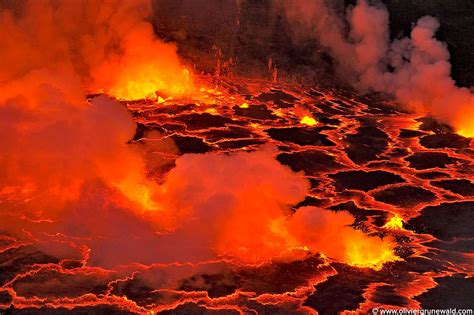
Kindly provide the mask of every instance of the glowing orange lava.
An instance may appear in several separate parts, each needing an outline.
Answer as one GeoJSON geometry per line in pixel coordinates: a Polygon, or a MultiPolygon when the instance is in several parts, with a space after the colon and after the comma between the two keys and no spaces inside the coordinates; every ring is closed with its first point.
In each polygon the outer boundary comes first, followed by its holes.
{"type": "Polygon", "coordinates": [[[196,90],[190,70],[185,67],[180,60],[174,45],[170,43],[165,43],[155,38],[151,25],[142,23],[126,34],[122,42],[123,54],[116,56],[93,71],[94,82],[96,87],[108,94],[122,100],[138,100],[148,98],[157,99],[156,91],[168,96],[184,96],[192,94],[196,90]]]}
{"type": "Polygon", "coordinates": [[[469,128],[461,129],[457,131],[458,134],[464,137],[470,138],[474,138],[474,123],[473,126],[469,128]]]}
{"type": "Polygon", "coordinates": [[[388,242],[383,242],[382,240],[375,238],[371,238],[369,239],[361,239],[359,240],[355,239],[348,243],[348,247],[346,248],[347,262],[350,265],[361,268],[371,268],[379,271],[385,263],[401,260],[399,257],[394,254],[392,244],[388,242]]]}

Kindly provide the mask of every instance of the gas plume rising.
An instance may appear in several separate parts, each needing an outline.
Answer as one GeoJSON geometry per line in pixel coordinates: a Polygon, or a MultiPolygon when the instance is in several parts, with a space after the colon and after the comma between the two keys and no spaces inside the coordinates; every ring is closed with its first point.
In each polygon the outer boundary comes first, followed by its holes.
{"type": "Polygon", "coordinates": [[[205,246],[206,250],[212,248],[216,257],[229,257],[245,263],[260,263],[270,261],[275,258],[288,259],[297,259],[302,251],[321,252],[334,259],[358,266],[379,268],[383,262],[396,260],[393,250],[394,243],[390,240],[371,237],[349,226],[354,222],[354,218],[346,212],[337,213],[314,207],[305,207],[298,209],[294,215],[291,206],[302,200],[309,191],[309,182],[300,174],[295,173],[289,168],[280,164],[274,157],[275,151],[267,146],[260,151],[230,155],[216,153],[203,155],[186,155],[176,160],[176,168],[169,173],[161,190],[160,201],[164,212],[152,219],[163,229],[174,231],[165,237],[167,243],[189,245],[191,241],[205,246]]]}
{"type": "Polygon", "coordinates": [[[310,1],[280,1],[293,27],[297,39],[310,33],[325,47],[337,62],[339,74],[353,85],[363,91],[371,90],[390,94],[409,109],[424,114],[431,114],[442,122],[452,125],[461,135],[474,137],[474,97],[469,89],[458,87],[450,76],[451,68],[449,61],[450,56],[446,44],[436,39],[435,35],[440,25],[436,18],[429,16],[421,17],[413,28],[409,37],[397,39],[390,41],[388,20],[389,14],[383,4],[371,5],[364,0],[359,0],[356,6],[347,8],[345,21],[324,0],[310,1]],[[347,24],[350,28],[349,32],[344,31],[347,24]]]}
{"type": "Polygon", "coordinates": [[[398,260],[393,251],[396,243],[389,238],[372,237],[350,226],[355,219],[346,212],[335,212],[314,207],[303,207],[293,211],[291,207],[303,199],[309,190],[309,184],[302,174],[295,173],[275,160],[273,148],[266,147],[259,151],[231,155],[219,153],[183,155],[176,162],[176,166],[166,177],[165,181],[156,191],[155,200],[158,210],[137,212],[129,211],[116,201],[111,202],[97,196],[97,191],[105,191],[100,187],[88,189],[79,203],[73,204],[60,221],[57,232],[92,241],[85,244],[91,249],[90,263],[102,266],[112,266],[134,262],[145,263],[196,263],[223,258],[246,264],[260,264],[276,260],[291,261],[303,258],[309,253],[322,253],[333,259],[360,267],[380,268],[384,262],[398,260]],[[92,210],[96,220],[90,220],[92,210]],[[125,235],[123,228],[125,223],[128,229],[125,235]],[[93,239],[97,235],[101,235],[101,239],[93,239]]]}
{"type": "Polygon", "coordinates": [[[133,137],[136,127],[129,112],[121,104],[102,96],[87,103],[86,94],[90,91],[105,91],[116,97],[130,99],[143,98],[157,91],[169,95],[186,93],[192,86],[190,74],[183,69],[173,46],[162,42],[154,38],[151,25],[143,20],[151,13],[149,1],[109,1],[105,2],[87,1],[60,2],[43,0],[39,1],[9,2],[3,5],[0,15],[1,42],[0,57],[4,62],[0,76],[1,95],[0,100],[2,135],[0,141],[2,152],[1,161],[1,185],[4,192],[19,190],[25,191],[46,203],[36,207],[61,209],[62,203],[80,198],[81,187],[87,182],[99,179],[111,188],[119,190],[128,200],[144,209],[151,209],[156,207],[151,198],[154,183],[146,178],[145,163],[142,154],[138,149],[126,144],[133,137]]]}
{"type": "Polygon", "coordinates": [[[189,70],[184,67],[179,59],[174,45],[162,42],[154,36],[152,25],[144,20],[151,15],[151,2],[146,0],[132,1],[91,1],[85,0],[68,2],[42,0],[38,1],[12,2],[1,11],[0,23],[2,40],[0,55],[5,65],[0,76],[0,82],[5,82],[20,78],[31,71],[44,68],[53,69],[64,67],[73,72],[79,77],[84,88],[91,92],[103,92],[121,99],[140,99],[155,95],[156,91],[169,96],[190,94],[194,88],[189,70]]]}

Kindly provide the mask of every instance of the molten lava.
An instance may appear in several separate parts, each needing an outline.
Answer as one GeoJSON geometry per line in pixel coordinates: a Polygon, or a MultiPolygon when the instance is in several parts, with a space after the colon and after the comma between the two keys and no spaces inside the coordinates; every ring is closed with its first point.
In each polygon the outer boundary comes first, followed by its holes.
{"type": "Polygon", "coordinates": [[[390,219],[383,227],[388,229],[399,230],[403,229],[403,219],[397,214],[396,214],[390,218],[390,219]]]}
{"type": "Polygon", "coordinates": [[[312,126],[316,125],[317,123],[317,121],[313,118],[309,116],[305,115],[300,121],[300,123],[305,125],[312,126]]]}
{"type": "Polygon", "coordinates": [[[346,255],[348,264],[354,266],[362,268],[372,268],[379,271],[385,263],[401,260],[399,257],[394,254],[393,245],[387,242],[383,243],[381,240],[371,239],[368,241],[364,239],[356,240],[358,239],[354,239],[349,242],[346,255]]]}
{"type": "Polygon", "coordinates": [[[166,44],[154,38],[153,31],[150,24],[143,23],[128,33],[122,41],[123,53],[113,57],[94,71],[95,85],[109,95],[122,100],[138,100],[148,98],[157,99],[157,92],[167,96],[185,96],[193,94],[196,90],[190,70],[184,67],[177,54],[175,45],[166,44]]]}

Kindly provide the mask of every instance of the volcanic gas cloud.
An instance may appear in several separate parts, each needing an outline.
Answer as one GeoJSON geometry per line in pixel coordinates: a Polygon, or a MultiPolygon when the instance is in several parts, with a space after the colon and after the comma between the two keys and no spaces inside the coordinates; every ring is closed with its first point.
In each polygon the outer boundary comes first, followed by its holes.
{"type": "Polygon", "coordinates": [[[472,137],[474,133],[474,97],[468,88],[459,88],[450,76],[451,68],[449,61],[450,55],[446,44],[436,39],[435,35],[440,25],[436,18],[429,16],[421,17],[413,28],[409,38],[401,38],[390,41],[389,24],[389,14],[383,4],[371,5],[365,0],[358,0],[356,6],[348,7],[344,21],[324,0],[310,1],[302,0],[298,1],[280,1],[279,5],[283,6],[292,25],[296,40],[309,37],[317,39],[322,46],[326,48],[338,64],[340,76],[354,86],[363,91],[369,90],[391,94],[402,104],[408,108],[424,114],[429,113],[441,121],[453,126],[459,134],[472,137]],[[346,31],[346,23],[351,30],[346,31]]]}

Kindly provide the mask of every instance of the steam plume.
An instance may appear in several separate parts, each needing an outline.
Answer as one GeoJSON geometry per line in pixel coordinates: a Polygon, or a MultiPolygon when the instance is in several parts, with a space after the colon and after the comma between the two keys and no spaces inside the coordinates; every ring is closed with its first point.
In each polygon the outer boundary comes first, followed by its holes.
{"type": "Polygon", "coordinates": [[[138,149],[125,144],[134,136],[135,125],[129,112],[120,104],[104,96],[96,98],[90,104],[86,100],[86,94],[90,91],[103,91],[120,98],[142,98],[157,90],[170,94],[183,93],[192,85],[188,73],[184,74],[174,46],[161,42],[154,38],[151,25],[143,20],[150,14],[149,1],[41,1],[4,2],[0,15],[0,58],[4,64],[0,73],[0,124],[1,128],[0,145],[2,152],[0,159],[0,186],[2,192],[22,191],[34,196],[38,207],[41,199],[46,203],[37,208],[61,208],[63,203],[79,198],[82,186],[87,182],[99,179],[112,188],[120,191],[128,200],[145,208],[153,208],[151,196],[154,184],[146,178],[145,162],[138,149]]]}
{"type": "MultiPolygon", "coordinates": [[[[275,259],[292,260],[301,258],[308,250],[314,253],[321,252],[332,258],[354,265],[368,267],[380,267],[383,262],[395,260],[392,240],[371,237],[349,226],[355,221],[350,214],[343,212],[338,213],[313,207],[303,207],[293,213],[290,206],[302,200],[309,190],[309,184],[303,176],[278,163],[274,157],[274,150],[268,147],[256,152],[230,155],[215,153],[202,155],[192,154],[183,156],[176,161],[176,167],[168,174],[157,198],[160,210],[148,212],[134,223],[128,219],[128,234],[123,236],[123,230],[119,228],[115,231],[110,227],[106,232],[111,239],[97,244],[101,250],[92,250],[93,259],[100,263],[112,264],[125,261],[116,260],[134,257],[139,261],[154,262],[197,262],[225,257],[242,263],[262,263],[275,259]],[[149,224],[139,223],[141,219],[153,225],[151,231],[149,224]],[[153,235],[152,230],[161,231],[159,236],[153,235]],[[123,248],[127,248],[127,257],[123,257],[123,248]],[[137,245],[131,245],[137,237],[137,245]]],[[[69,229],[75,230],[74,225],[87,226],[93,231],[104,224],[80,220],[87,215],[73,216],[69,229]]],[[[105,211],[104,222],[123,222],[124,218],[120,211],[105,211]]],[[[84,234],[79,236],[86,238],[91,235],[84,234]]],[[[96,205],[95,209],[104,208],[96,205]]]]}
{"type": "Polygon", "coordinates": [[[468,136],[474,136],[474,98],[469,89],[457,87],[450,76],[451,68],[447,46],[435,38],[440,23],[433,17],[427,16],[420,18],[411,32],[410,37],[397,39],[390,43],[388,21],[389,13],[382,4],[370,5],[364,0],[359,0],[356,6],[347,10],[345,22],[324,0],[311,1],[299,0],[301,1],[281,2],[297,36],[303,36],[304,32],[310,32],[331,54],[339,65],[338,71],[354,86],[364,91],[369,90],[388,93],[395,96],[397,100],[408,108],[424,114],[429,113],[441,121],[450,124],[461,134],[468,136]],[[345,24],[350,27],[349,32],[345,31],[345,24]]]}

